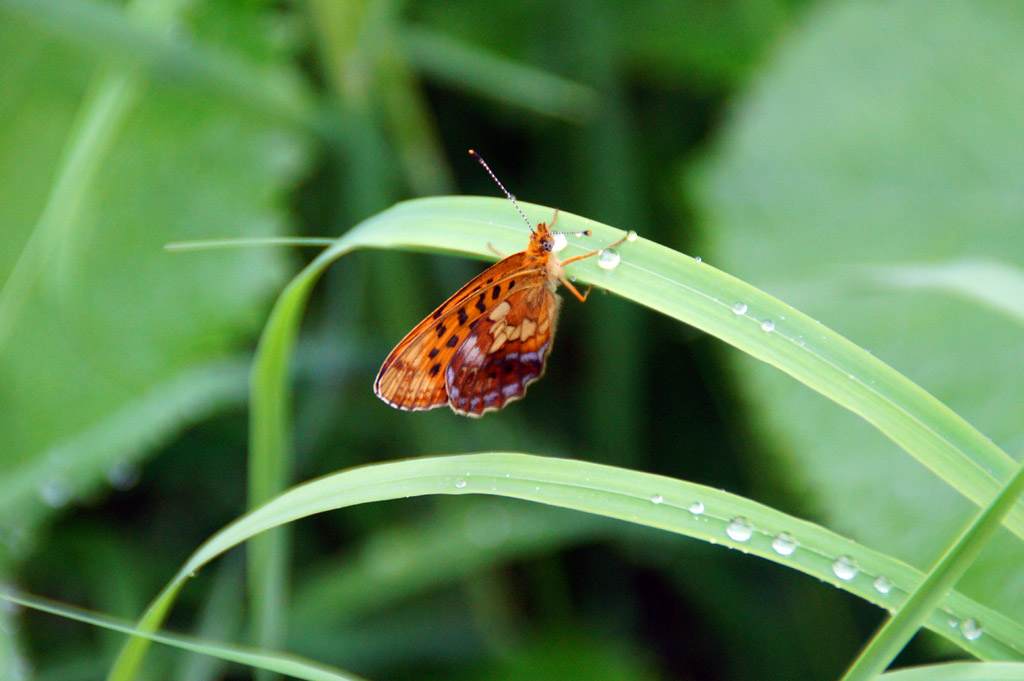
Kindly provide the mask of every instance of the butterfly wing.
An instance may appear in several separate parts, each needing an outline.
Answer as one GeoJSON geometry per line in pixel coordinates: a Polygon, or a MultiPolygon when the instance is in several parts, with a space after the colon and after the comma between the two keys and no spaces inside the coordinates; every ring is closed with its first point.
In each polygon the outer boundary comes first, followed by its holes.
{"type": "Polygon", "coordinates": [[[500,261],[469,282],[423,320],[396,346],[383,363],[374,384],[374,392],[389,405],[404,410],[428,410],[449,403],[447,370],[459,347],[471,337],[475,323],[505,302],[518,289],[530,289],[546,281],[545,263],[528,257],[526,253],[518,253],[500,261]]]}
{"type": "Polygon", "coordinates": [[[525,282],[473,324],[469,336],[458,348],[444,372],[449,404],[456,413],[473,417],[501,409],[505,404],[524,396],[528,385],[543,376],[547,355],[553,341],[560,301],[548,285],[546,277],[540,276],[525,282]]]}

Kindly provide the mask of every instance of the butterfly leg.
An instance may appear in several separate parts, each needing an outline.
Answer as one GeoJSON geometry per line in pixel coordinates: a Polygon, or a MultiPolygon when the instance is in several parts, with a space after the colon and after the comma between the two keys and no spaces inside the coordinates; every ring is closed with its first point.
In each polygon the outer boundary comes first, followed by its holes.
{"type": "Polygon", "coordinates": [[[487,245],[490,250],[496,255],[500,258],[505,258],[506,256],[495,248],[493,246],[489,241],[487,245]]]}
{"type": "Polygon", "coordinates": [[[628,235],[601,249],[590,252],[582,255],[576,256],[560,261],[560,265],[564,266],[571,263],[597,255],[603,250],[613,248],[621,244],[626,241],[628,235]]]}
{"type": "Polygon", "coordinates": [[[569,280],[563,275],[560,280],[570,292],[581,302],[585,302],[587,299],[593,287],[593,283],[589,285],[585,293],[581,294],[569,280]]]}

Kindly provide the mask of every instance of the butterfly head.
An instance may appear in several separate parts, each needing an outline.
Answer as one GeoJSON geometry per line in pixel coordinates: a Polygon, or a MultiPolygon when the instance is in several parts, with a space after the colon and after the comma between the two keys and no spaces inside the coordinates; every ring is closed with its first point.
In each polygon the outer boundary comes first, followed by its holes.
{"type": "MultiPolygon", "coordinates": [[[[558,213],[557,208],[551,223],[539,223],[532,231],[528,248],[529,254],[535,257],[544,257],[560,249],[557,237],[562,235],[589,236],[593,233],[589,230],[575,231],[552,231],[549,227],[557,221],[558,213]]],[[[565,246],[564,237],[561,241],[561,247],[565,246]]]]}
{"type": "Polygon", "coordinates": [[[550,223],[539,223],[535,229],[516,201],[514,196],[503,185],[481,156],[473,150],[469,150],[469,154],[476,159],[506,195],[531,230],[530,242],[527,251],[532,257],[545,257],[555,250],[556,241],[555,235],[568,234],[580,236],[589,236],[593,233],[589,230],[558,232],[553,232],[550,228],[556,223],[558,216],[557,208],[550,223]]]}
{"type": "Polygon", "coordinates": [[[553,252],[555,247],[555,236],[546,223],[541,222],[536,227],[530,236],[529,250],[537,255],[547,254],[553,252]]]}

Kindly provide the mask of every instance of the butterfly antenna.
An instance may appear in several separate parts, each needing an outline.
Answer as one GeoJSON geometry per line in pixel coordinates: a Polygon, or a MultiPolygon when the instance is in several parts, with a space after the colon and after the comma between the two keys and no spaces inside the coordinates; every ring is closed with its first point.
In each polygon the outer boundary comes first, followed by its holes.
{"type": "Polygon", "coordinates": [[[533,226],[523,212],[516,201],[515,196],[510,193],[501,182],[482,157],[478,153],[471,149],[468,153],[472,156],[480,163],[490,176],[506,195],[527,224],[532,232],[534,231],[533,226]]]}

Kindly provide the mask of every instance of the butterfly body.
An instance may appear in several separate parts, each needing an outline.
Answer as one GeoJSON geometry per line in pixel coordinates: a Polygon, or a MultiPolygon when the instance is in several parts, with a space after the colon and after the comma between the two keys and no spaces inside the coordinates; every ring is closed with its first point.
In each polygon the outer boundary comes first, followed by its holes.
{"type": "Polygon", "coordinates": [[[476,418],[524,396],[527,386],[542,376],[554,336],[560,304],[556,289],[562,283],[581,301],[586,299],[566,278],[562,265],[598,253],[596,252],[562,261],[553,253],[555,240],[549,226],[541,222],[531,236],[526,251],[506,257],[469,282],[413,329],[387,357],[374,384],[375,393],[390,406],[405,410],[427,410],[448,404],[456,413],[476,418]]]}

